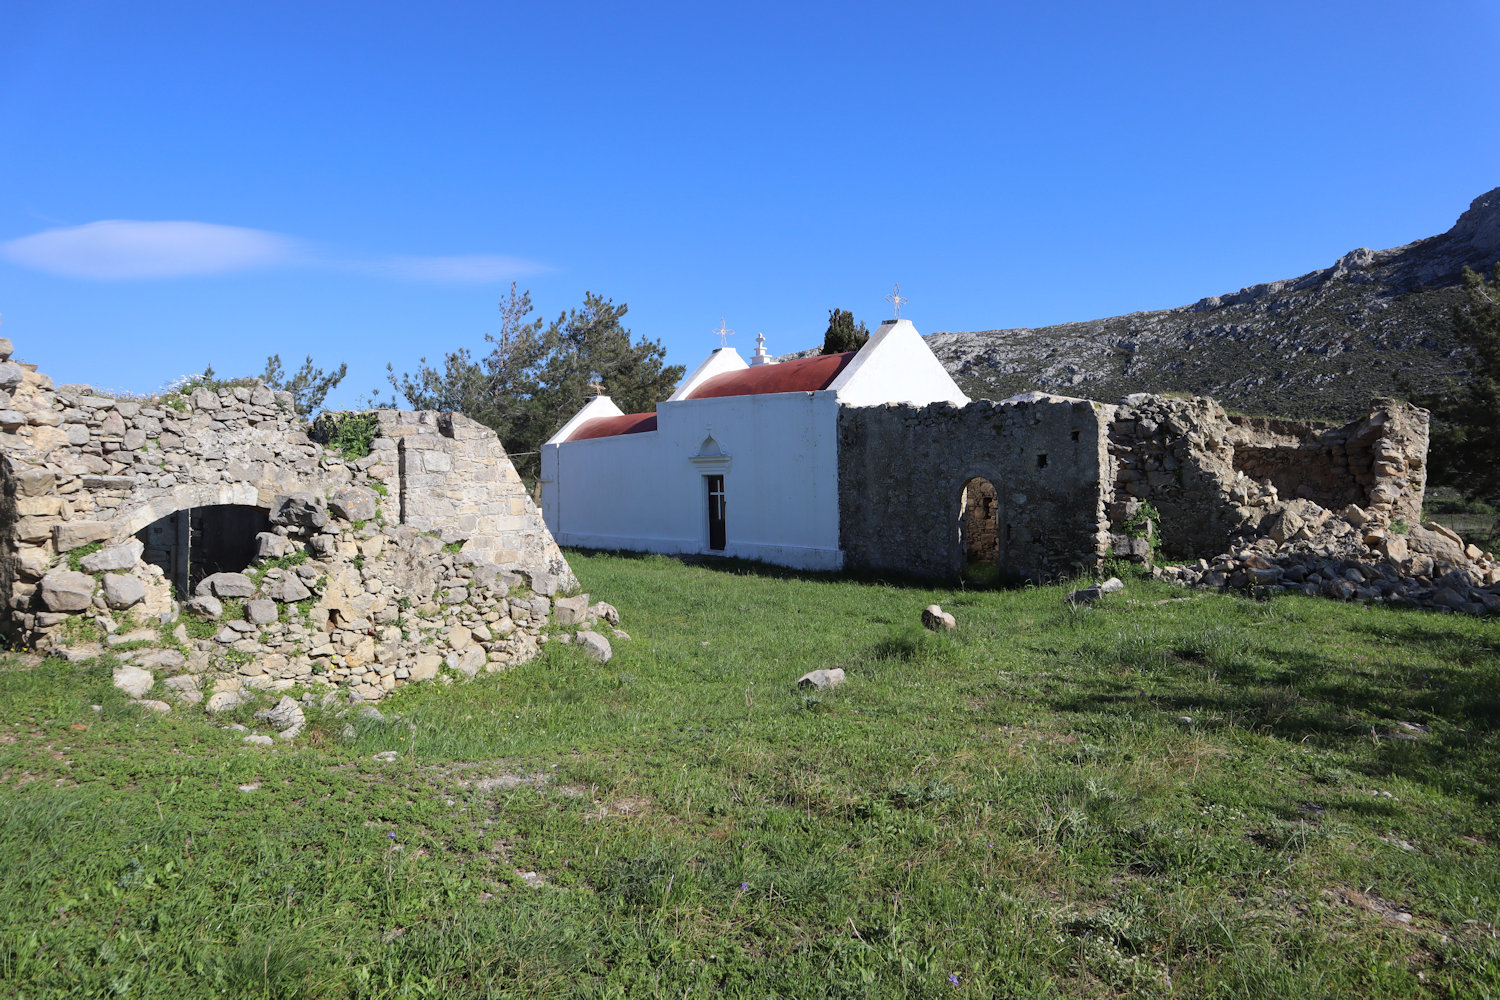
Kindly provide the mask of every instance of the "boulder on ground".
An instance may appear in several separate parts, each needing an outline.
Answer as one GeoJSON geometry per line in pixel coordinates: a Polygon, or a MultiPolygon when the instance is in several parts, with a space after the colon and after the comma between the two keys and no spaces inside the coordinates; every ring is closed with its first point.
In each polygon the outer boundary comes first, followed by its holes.
{"type": "Polygon", "coordinates": [[[589,607],[588,616],[597,621],[601,620],[611,626],[618,626],[620,621],[619,611],[612,605],[606,602],[600,601],[589,607]]]}
{"type": "Polygon", "coordinates": [[[210,595],[205,594],[189,599],[184,605],[185,610],[192,614],[211,619],[216,619],[223,614],[223,605],[218,599],[210,595]]]}
{"type": "Polygon", "coordinates": [[[279,730],[285,730],[294,727],[299,727],[305,723],[305,716],[299,704],[290,697],[283,696],[275,706],[255,713],[254,718],[268,723],[273,727],[279,730]]]}
{"type": "Polygon", "coordinates": [[[949,613],[943,611],[939,605],[933,604],[923,609],[921,620],[924,627],[933,631],[944,631],[956,629],[956,619],[949,613]]]}
{"type": "Polygon", "coordinates": [[[154,687],[155,679],[151,672],[136,666],[127,665],[116,668],[113,673],[113,685],[137,700],[142,697],[154,687]]]}
{"type": "Polygon", "coordinates": [[[244,699],[239,691],[219,691],[209,697],[205,705],[205,711],[211,714],[230,711],[242,704],[244,699]]]}
{"type": "Polygon", "coordinates": [[[576,637],[577,644],[583,649],[589,657],[599,662],[608,662],[612,657],[613,653],[609,641],[602,635],[591,630],[583,630],[578,633],[576,637]]]}
{"type": "Polygon", "coordinates": [[[1103,595],[1122,592],[1125,588],[1123,581],[1116,577],[1111,577],[1101,583],[1071,592],[1065,600],[1070,604],[1092,603],[1102,599],[1103,595]]]}
{"type": "Polygon", "coordinates": [[[846,678],[845,671],[839,668],[813,670],[797,680],[797,687],[824,689],[835,687],[844,683],[846,678]]]}
{"type": "Polygon", "coordinates": [[[173,649],[160,649],[143,652],[135,662],[139,665],[145,667],[158,667],[171,669],[182,666],[186,663],[186,657],[180,651],[173,649]]]}
{"type": "Polygon", "coordinates": [[[89,575],[64,569],[55,569],[43,576],[39,587],[42,604],[48,610],[54,612],[74,612],[86,610],[91,605],[95,584],[94,579],[89,575]]]}

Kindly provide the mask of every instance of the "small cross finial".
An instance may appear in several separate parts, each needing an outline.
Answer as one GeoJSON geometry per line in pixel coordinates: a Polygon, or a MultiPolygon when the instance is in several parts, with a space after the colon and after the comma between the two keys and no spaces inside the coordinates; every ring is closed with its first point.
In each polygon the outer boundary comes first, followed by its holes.
{"type": "Polygon", "coordinates": [[[727,329],[724,319],[721,316],[721,323],[720,328],[714,331],[714,334],[720,336],[721,340],[721,348],[727,347],[727,337],[734,335],[735,331],[727,329]]]}
{"type": "Polygon", "coordinates": [[[596,397],[603,396],[605,386],[599,380],[595,379],[589,383],[589,387],[593,392],[596,397]]]}
{"type": "Polygon", "coordinates": [[[895,318],[899,319],[901,306],[907,303],[908,299],[900,295],[899,290],[899,283],[895,283],[892,294],[885,296],[885,300],[892,303],[895,311],[895,318]]]}

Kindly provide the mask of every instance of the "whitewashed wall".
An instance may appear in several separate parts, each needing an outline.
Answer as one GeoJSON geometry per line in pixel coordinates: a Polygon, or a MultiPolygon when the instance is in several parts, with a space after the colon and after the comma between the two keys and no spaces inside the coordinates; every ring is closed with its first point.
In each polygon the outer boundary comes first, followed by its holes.
{"type": "Polygon", "coordinates": [[[836,396],[832,390],[659,403],[657,431],[545,445],[542,452],[543,516],[560,545],[680,553],[709,553],[705,474],[725,475],[727,548],[718,554],[806,569],[840,569],[836,396]],[[702,445],[711,436],[726,458],[703,457],[702,445]]]}

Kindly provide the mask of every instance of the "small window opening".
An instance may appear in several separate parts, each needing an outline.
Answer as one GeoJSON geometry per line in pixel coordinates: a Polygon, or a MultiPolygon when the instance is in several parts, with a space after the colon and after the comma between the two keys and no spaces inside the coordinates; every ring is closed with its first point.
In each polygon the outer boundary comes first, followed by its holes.
{"type": "Polygon", "coordinates": [[[1070,435],[1072,442],[1078,442],[1080,439],[1080,430],[1073,430],[1070,435]]]}
{"type": "Polygon", "coordinates": [[[1047,467],[1047,455],[1044,453],[1038,453],[1036,460],[1037,468],[1043,468],[1047,467]]]}

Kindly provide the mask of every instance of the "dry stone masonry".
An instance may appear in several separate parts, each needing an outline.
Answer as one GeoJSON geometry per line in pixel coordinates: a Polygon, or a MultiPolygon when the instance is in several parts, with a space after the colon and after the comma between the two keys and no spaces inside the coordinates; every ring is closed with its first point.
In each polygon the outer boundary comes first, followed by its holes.
{"type": "Polygon", "coordinates": [[[1151,563],[1157,555],[1199,562],[1156,571],[1179,583],[1313,594],[1480,613],[1500,610],[1500,565],[1441,525],[1421,523],[1428,440],[1428,412],[1388,398],[1374,399],[1367,416],[1344,426],[1230,415],[1214,400],[1137,394],[1112,405],[1032,393],[1012,401],[843,408],[839,428],[841,546],[849,569],[953,579],[988,563],[998,575],[1039,579],[1098,571],[1110,556],[1151,563]]]}
{"type": "Polygon", "coordinates": [[[840,542],[848,569],[954,579],[974,561],[993,563],[1003,575],[1043,578],[1094,569],[1108,550],[1109,536],[1106,508],[1110,481],[1106,407],[1087,401],[1043,400],[1014,403],[939,403],[920,408],[904,404],[841,408],[839,419],[840,542]]]}
{"type": "Polygon", "coordinates": [[[607,603],[590,604],[558,549],[493,432],[459,414],[381,410],[342,417],[363,422],[372,438],[368,453],[350,459],[326,444],[337,417],[311,434],[287,395],[257,383],[203,386],[150,399],[112,398],[82,386],[57,386],[32,366],[12,362],[9,341],[0,341],[0,589],[12,639],[77,659],[114,649],[120,687],[145,695],[159,679],[174,698],[219,710],[237,705],[247,690],[323,685],[347,691],[352,700],[376,700],[400,683],[497,670],[532,657],[551,634],[579,639],[593,656],[606,659],[618,614],[607,603]]]}

